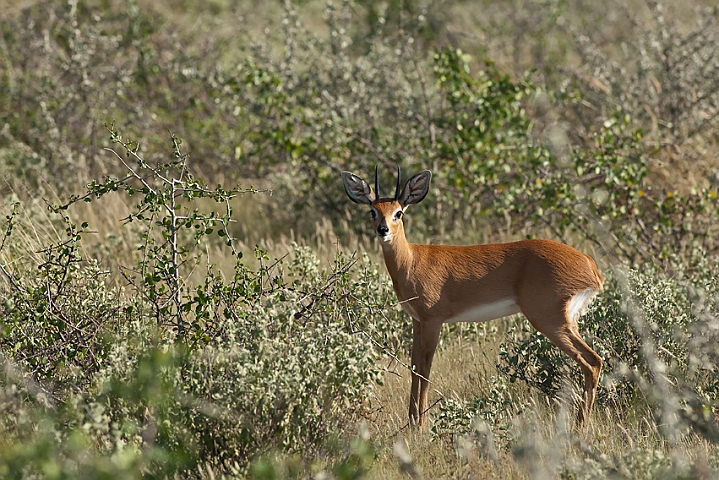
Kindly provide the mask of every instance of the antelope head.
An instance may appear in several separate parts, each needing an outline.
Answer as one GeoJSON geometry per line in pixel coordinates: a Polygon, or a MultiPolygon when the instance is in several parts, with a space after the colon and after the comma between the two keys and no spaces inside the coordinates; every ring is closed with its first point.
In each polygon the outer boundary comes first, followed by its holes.
{"type": "Polygon", "coordinates": [[[396,186],[394,197],[380,197],[380,193],[378,174],[378,169],[375,170],[375,185],[374,190],[361,178],[349,172],[342,172],[342,177],[345,190],[349,198],[355,203],[369,205],[374,232],[382,243],[391,244],[396,238],[404,238],[402,218],[406,209],[409,205],[418,203],[424,199],[429,190],[431,172],[427,170],[422,171],[409,178],[401,189],[401,172],[398,166],[396,186]]]}

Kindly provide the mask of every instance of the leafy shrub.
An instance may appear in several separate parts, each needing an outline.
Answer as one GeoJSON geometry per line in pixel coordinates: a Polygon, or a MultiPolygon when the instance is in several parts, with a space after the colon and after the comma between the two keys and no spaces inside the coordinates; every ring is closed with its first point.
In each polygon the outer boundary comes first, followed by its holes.
{"type": "MultiPolygon", "coordinates": [[[[76,360],[72,349],[57,348],[67,356],[60,361],[50,356],[25,361],[23,349],[16,356],[20,366],[31,365],[38,371],[73,386],[72,390],[55,396],[57,405],[50,409],[50,415],[57,416],[57,428],[31,434],[32,442],[50,442],[54,447],[47,454],[52,462],[61,462],[69,454],[51,439],[55,434],[76,436],[85,449],[89,441],[100,454],[116,457],[127,447],[145,468],[169,472],[208,463],[222,470],[238,464],[242,469],[253,456],[276,449],[291,452],[315,453],[340,425],[362,409],[380,375],[376,362],[377,351],[364,335],[349,326],[341,311],[355,309],[354,301],[373,304],[375,300],[356,294],[351,302],[344,292],[355,290],[347,270],[341,274],[348,276],[331,289],[327,289],[327,273],[315,269],[314,274],[301,266],[317,262],[313,255],[299,249],[294,262],[284,267],[287,276],[302,271],[290,288],[285,286],[266,291],[249,305],[236,295],[246,287],[225,290],[226,298],[219,298],[216,290],[214,301],[235,305],[210,337],[193,346],[176,345],[168,331],[158,330],[148,305],[136,305],[133,310],[112,305],[112,311],[121,312],[112,329],[104,325],[102,350],[95,347],[87,356],[103,353],[102,362],[90,369],[75,365],[72,377],[57,374],[59,367],[54,362],[76,360]],[[303,298],[316,296],[310,315],[296,317],[303,298]]],[[[51,348],[56,333],[43,315],[34,319],[33,343],[51,348]]],[[[7,457],[7,468],[23,468],[36,464],[31,457],[7,457]]],[[[70,279],[63,285],[77,294],[84,293],[70,279]]],[[[75,338],[73,344],[84,345],[91,336],[75,338]]],[[[12,439],[20,440],[16,425],[10,429],[12,439]]],[[[13,389],[16,381],[4,379],[4,388],[13,389]]],[[[44,422],[45,413],[29,423],[44,422]]],[[[17,409],[28,409],[20,397],[17,409]]],[[[345,269],[348,265],[338,261],[337,266],[345,269]]],[[[16,337],[3,338],[9,344],[16,337]]],[[[27,303],[38,300],[26,296],[27,303]]],[[[47,377],[35,374],[40,381],[47,377]]]]}
{"type": "MultiPolygon", "coordinates": [[[[136,165],[125,164],[131,174],[123,179],[109,178],[89,184],[87,193],[51,210],[61,214],[77,201],[102,201],[105,194],[114,190],[141,197],[128,218],[139,223],[141,261],[124,269],[130,295],[113,292],[103,281],[96,263],[81,258],[81,244],[87,224],[78,227],[65,217],[69,239],[47,248],[40,268],[5,270],[11,289],[4,299],[2,351],[14,367],[27,372],[43,391],[50,380],[65,388],[52,389],[53,404],[36,411],[20,397],[10,399],[19,411],[27,407],[37,416],[27,421],[28,428],[48,419],[54,426],[28,433],[7,423],[12,444],[25,438],[46,446],[48,459],[62,471],[73,472],[73,455],[49,437],[72,438],[101,455],[128,458],[128,472],[144,469],[163,475],[208,464],[219,471],[243,470],[254,456],[276,451],[316,454],[339,427],[362,411],[382,373],[376,359],[381,349],[394,350],[409,337],[407,322],[400,323],[399,307],[380,317],[379,312],[395,300],[388,279],[368,267],[369,261],[338,255],[328,270],[308,248],[294,246],[290,258],[269,262],[266,252],[256,249],[257,270],[246,266],[226,229],[232,214],[202,214],[195,203],[206,196],[228,206],[227,198],[238,190],[210,189],[194,178],[174,136],[172,161],[153,167],[144,162],[133,142],[126,142],[112,129],[111,138],[120,144],[136,165]],[[209,245],[214,238],[226,243],[235,261],[233,274],[226,279],[210,263],[203,281],[192,285],[188,272],[196,267],[196,248],[209,245]]],[[[6,457],[8,472],[38,468],[31,457],[6,457]]],[[[4,378],[4,388],[14,391],[19,378],[4,378]]],[[[11,214],[5,239],[13,234],[11,214]]]]}
{"type": "MultiPolygon", "coordinates": [[[[576,48],[594,71],[594,84],[578,73],[571,82],[546,86],[536,74],[512,79],[489,61],[477,62],[457,48],[432,50],[418,47],[426,25],[419,18],[441,18],[428,12],[406,24],[408,30],[379,29],[361,46],[352,44],[358,15],[349,4],[325,9],[325,25],[320,33],[308,30],[291,4],[285,5],[283,21],[275,36],[259,39],[251,47],[233,49],[226,43],[201,42],[190,32],[174,41],[164,25],[173,21],[130,3],[127,9],[113,7],[103,11],[83,2],[51,3],[41,9],[29,8],[2,25],[8,60],[25,79],[18,84],[11,75],[0,78],[5,105],[0,121],[8,126],[0,131],[0,161],[38,186],[44,171],[62,179],[70,172],[121,172],[117,165],[98,160],[95,145],[102,144],[102,125],[116,118],[124,130],[147,147],[150,161],[159,162],[157,126],[171,126],[185,139],[203,172],[271,178],[278,201],[263,207],[301,232],[306,230],[305,213],[328,215],[339,227],[347,213],[329,192],[340,191],[338,171],[368,172],[368,165],[379,163],[387,173],[399,164],[407,169],[432,168],[437,195],[414,213],[413,228],[423,235],[446,237],[458,231],[501,231],[524,236],[550,234],[566,241],[583,237],[630,263],[695,254],[694,243],[712,254],[717,247],[717,190],[706,183],[692,190],[660,183],[650,170],[650,158],[679,142],[677,127],[651,127],[651,142],[645,142],[649,126],[641,99],[648,98],[662,125],[691,123],[692,138],[700,140],[711,124],[717,96],[705,81],[711,71],[710,59],[716,24],[707,19],[688,37],[661,15],[661,8],[653,3],[650,9],[663,35],[645,29],[635,43],[637,68],[625,69],[609,60],[587,37],[578,38],[576,48]],[[701,93],[693,103],[676,97],[685,85],[701,93]],[[671,92],[660,96],[650,78],[658,78],[671,92]],[[587,101],[606,106],[597,110],[586,109],[587,101]],[[662,63],[662,54],[676,63],[662,63]]],[[[554,1],[535,7],[546,29],[563,9],[554,1]]],[[[366,3],[368,16],[379,14],[375,3],[366,3]]]]}
{"type": "Polygon", "coordinates": [[[477,397],[470,401],[463,401],[451,398],[444,399],[439,407],[439,413],[435,418],[431,429],[432,434],[440,438],[452,437],[457,439],[468,433],[477,426],[475,422],[479,421],[490,427],[490,436],[500,439],[505,444],[510,440],[510,431],[514,418],[528,408],[528,404],[521,402],[511,391],[503,377],[492,377],[488,378],[487,384],[490,388],[486,396],[477,397]]]}
{"type": "MultiPolygon", "coordinates": [[[[580,321],[580,330],[587,341],[605,360],[603,379],[600,385],[599,402],[632,403],[640,391],[647,396],[661,398],[657,390],[666,378],[680,390],[688,389],[685,393],[673,392],[693,404],[715,405],[717,401],[714,377],[706,374],[715,368],[716,360],[705,336],[714,330],[709,325],[715,322],[715,307],[711,300],[716,290],[716,281],[689,283],[689,279],[680,280],[661,274],[650,264],[643,270],[626,270],[607,277],[604,290],[600,293],[580,321]],[[702,301],[698,303],[695,292],[701,292],[702,301]]],[[[521,334],[512,335],[501,347],[499,368],[513,380],[520,379],[550,395],[556,395],[567,380],[577,384],[581,379],[573,363],[543,336],[527,327],[521,334]]]]}
{"type": "MultiPolygon", "coordinates": [[[[89,178],[107,174],[82,195],[55,209],[50,224],[69,236],[32,248],[2,243],[3,264],[1,352],[6,358],[2,389],[0,476],[159,476],[209,470],[243,476],[252,456],[317,454],[328,437],[362,411],[373,383],[382,379],[376,361],[379,350],[395,354],[410,342],[410,323],[404,320],[386,277],[363,258],[340,256],[326,269],[308,250],[295,246],[287,259],[274,261],[258,248],[255,259],[243,260],[232,235],[230,199],[241,191],[209,187],[224,175],[267,178],[277,193],[265,216],[306,230],[307,217],[329,216],[340,230],[346,215],[337,172],[347,169],[366,173],[371,166],[433,169],[436,196],[412,215],[417,236],[473,242],[488,231],[519,236],[550,235],[571,243],[591,242],[601,251],[639,268],[621,276],[608,275],[607,286],[582,324],[594,346],[608,362],[599,401],[626,404],[640,391],[654,408],[658,427],[672,443],[689,431],[716,443],[717,325],[711,264],[717,250],[717,195],[711,162],[716,122],[716,11],[704,12],[696,26],[687,30],[672,22],[660,3],[649,2],[650,29],[633,10],[626,15],[638,37],[614,52],[566,18],[574,7],[554,0],[493,6],[512,17],[489,15],[498,34],[508,20],[521,27],[491,41],[511,44],[516,67],[528,57],[540,72],[510,76],[490,60],[477,61],[455,46],[433,48],[432,26],[450,17],[453,1],[430,13],[409,4],[361,2],[374,25],[357,26],[362,13],[349,2],[325,10],[325,25],[311,31],[287,2],[281,27],[249,46],[241,34],[227,42],[204,17],[187,29],[171,15],[131,2],[51,1],[16,9],[0,20],[2,74],[0,78],[0,173],[28,183],[13,194],[33,196],[46,192],[45,178],[64,195],[89,178]],[[109,272],[83,256],[81,245],[90,227],[63,216],[63,207],[118,191],[138,199],[128,219],[139,233],[140,261],[109,272]],[[128,142],[113,129],[110,139],[121,147],[110,163],[96,153],[106,142],[102,126],[113,120],[139,142],[128,142]],[[162,127],[171,127],[184,139],[207,183],[190,172],[176,135],[167,156],[162,127]],[[548,64],[563,47],[580,52],[580,68],[548,64]],[[222,243],[233,253],[221,270],[203,255],[222,243]],[[566,26],[557,50],[548,34],[566,26]],[[662,275],[661,266],[677,270],[676,279],[662,275]],[[126,290],[114,289],[123,277],[126,290]],[[661,164],[670,166],[664,179],[661,164]]],[[[555,395],[565,378],[579,378],[563,356],[540,336],[526,331],[508,341],[500,358],[506,374],[555,395]]],[[[443,438],[455,430],[505,435],[515,400],[500,376],[487,395],[470,401],[448,400],[441,406],[434,432],[443,438]],[[481,432],[469,420],[477,415],[487,427],[481,432]]],[[[661,476],[669,457],[640,449],[620,459],[587,454],[586,463],[566,466],[566,477],[611,475],[626,467],[661,476]]],[[[362,473],[371,454],[362,450],[334,473],[339,477],[362,473]]],[[[460,332],[474,339],[484,332],[474,327],[460,332]]],[[[604,14],[605,4],[581,6],[604,14]]]]}
{"type": "MultiPolygon", "coordinates": [[[[0,348],[9,354],[37,380],[52,383],[60,390],[86,387],[89,377],[105,364],[110,342],[109,336],[119,324],[125,304],[119,293],[109,288],[106,283],[107,272],[100,268],[96,261],[83,259],[80,246],[86,225],[78,227],[65,218],[67,239],[46,247],[42,253],[44,258],[33,273],[15,277],[4,271],[12,286],[3,297],[1,305],[3,315],[0,348]]],[[[11,234],[14,214],[8,217],[8,227],[2,246],[11,234]]]]}
{"type": "MultiPolygon", "coordinates": [[[[141,435],[143,423],[135,424],[132,418],[113,423],[107,412],[107,403],[90,394],[91,390],[80,391],[75,390],[58,398],[45,390],[44,385],[35,381],[3,355],[4,373],[0,381],[0,401],[4,414],[0,420],[0,431],[3,437],[3,448],[0,454],[0,471],[3,476],[18,478],[137,478],[152,470],[151,466],[155,463],[154,472],[170,472],[188,464],[177,458],[151,441],[143,444],[141,435]]],[[[132,389],[137,397],[147,394],[147,389],[137,390],[138,384],[127,386],[126,393],[132,389]]]]}
{"type": "MultiPolygon", "coordinates": [[[[135,1],[105,4],[101,10],[93,1],[52,1],[41,5],[32,5],[0,20],[0,28],[4,41],[3,58],[7,73],[0,78],[0,157],[5,167],[36,188],[43,188],[43,179],[51,179],[54,186],[66,193],[71,192],[74,179],[87,180],[115,170],[103,161],[97,146],[104,144],[104,125],[116,119],[125,131],[145,145],[150,156],[160,151],[166,140],[160,132],[170,127],[190,144],[198,158],[230,159],[229,152],[234,151],[236,117],[225,102],[219,104],[214,101],[221,95],[216,78],[218,64],[225,51],[220,43],[205,42],[204,33],[184,30],[182,35],[175,35],[169,17],[139,6],[135,1]]],[[[207,170],[226,167],[226,163],[221,167],[216,163],[202,166],[207,170]]],[[[159,156],[147,159],[157,161],[159,156]]]]}
{"type": "Polygon", "coordinates": [[[232,88],[256,109],[248,110],[253,127],[247,152],[263,166],[294,173],[282,189],[289,194],[284,204],[297,209],[321,209],[336,219],[335,202],[329,202],[324,192],[337,189],[338,170],[368,171],[367,164],[380,163],[383,172],[394,171],[395,163],[410,168],[431,167],[437,196],[414,213],[414,227],[426,234],[443,237],[449,232],[478,230],[485,225],[531,236],[545,230],[566,241],[581,236],[631,264],[679,254],[689,257],[695,253],[694,243],[711,253],[716,249],[717,193],[709,186],[687,192],[658,187],[648,168],[654,150],[644,142],[643,126],[635,109],[621,103],[591,117],[582,109],[584,128],[570,132],[566,122],[574,122],[584,101],[582,84],[551,90],[538,84],[530,74],[514,81],[488,61],[478,66],[459,49],[440,50],[425,58],[417,58],[407,37],[374,39],[366,56],[352,57],[349,51],[350,42],[343,34],[350,14],[329,14],[330,41],[324,41],[302,30],[289,10],[290,24],[298,27],[286,32],[286,55],[281,62],[262,49],[231,80],[232,88]],[[300,64],[323,74],[295,75],[300,64]],[[381,72],[393,71],[391,79],[381,72]]]}
{"type": "MultiPolygon", "coordinates": [[[[363,337],[346,328],[345,321],[337,309],[344,303],[339,295],[342,290],[326,290],[326,272],[305,270],[291,288],[281,287],[269,290],[247,305],[237,295],[240,289],[228,289],[222,293],[215,292],[215,301],[234,306],[228,317],[219,320],[214,335],[185,351],[163,341],[159,347],[152,347],[152,334],[142,332],[149,327],[135,326],[133,335],[113,348],[111,364],[96,376],[97,390],[106,392],[110,421],[121,423],[131,419],[139,425],[152,421],[159,427],[157,442],[169,451],[185,450],[199,461],[208,462],[222,469],[237,463],[242,466],[257,454],[277,449],[288,452],[314,453],[340,424],[362,408],[380,374],[375,364],[376,353],[363,337]],[[137,391],[158,389],[168,392],[158,397],[157,411],[138,409],[146,401],[134,394],[116,399],[113,385],[133,385],[145,376],[150,383],[137,391]],[[148,355],[141,353],[154,350],[171,361],[151,375],[142,372],[148,355]],[[325,289],[309,316],[296,318],[301,299],[318,289],[325,289]]],[[[294,262],[285,266],[285,275],[293,275],[302,264],[315,262],[315,258],[300,249],[294,262]]],[[[342,308],[354,308],[350,302],[342,308]]]]}
{"type": "MultiPolygon", "coordinates": [[[[287,267],[286,274],[292,275],[298,267],[301,273],[291,289],[279,288],[264,295],[261,300],[224,327],[220,338],[193,353],[193,359],[185,372],[188,389],[193,395],[222,406],[217,419],[199,418],[192,423],[203,430],[204,444],[213,443],[213,457],[248,458],[248,453],[267,450],[268,446],[289,451],[311,452],[314,446],[321,446],[341,421],[362,408],[371,391],[370,386],[380,377],[376,365],[376,352],[364,337],[348,328],[341,309],[355,310],[354,301],[341,299],[343,290],[353,288],[350,279],[341,280],[327,290],[327,273],[317,270],[310,272],[300,266],[317,261],[309,252],[298,249],[294,262],[287,267]],[[295,317],[302,297],[324,289],[307,316],[295,317]]],[[[345,264],[338,262],[335,267],[345,268],[345,264]]],[[[369,300],[358,296],[357,300],[369,300]]]]}

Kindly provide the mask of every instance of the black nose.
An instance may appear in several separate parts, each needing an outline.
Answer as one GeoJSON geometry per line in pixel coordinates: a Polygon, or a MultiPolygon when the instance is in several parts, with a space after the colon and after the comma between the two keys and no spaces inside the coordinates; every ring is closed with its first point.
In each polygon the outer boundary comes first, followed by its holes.
{"type": "Polygon", "coordinates": [[[389,232],[389,228],[385,225],[380,225],[379,227],[378,225],[377,231],[378,235],[384,236],[389,232]]]}

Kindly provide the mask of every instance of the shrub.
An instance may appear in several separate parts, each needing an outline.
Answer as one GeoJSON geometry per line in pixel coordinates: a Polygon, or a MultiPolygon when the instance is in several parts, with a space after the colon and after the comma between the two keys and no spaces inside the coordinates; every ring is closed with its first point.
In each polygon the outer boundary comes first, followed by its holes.
{"type": "Polygon", "coordinates": [[[30,6],[0,20],[4,48],[3,59],[7,74],[0,76],[0,157],[4,170],[15,173],[33,188],[44,189],[43,180],[50,178],[55,189],[70,193],[76,178],[83,182],[115,170],[112,165],[105,165],[97,148],[104,143],[104,125],[116,119],[127,133],[147,147],[153,163],[166,140],[159,132],[171,128],[189,142],[197,158],[211,158],[221,161],[203,164],[203,169],[210,171],[226,167],[237,138],[236,117],[225,102],[217,103],[216,99],[222,95],[217,82],[217,67],[225,51],[221,42],[210,42],[203,32],[182,29],[182,35],[176,35],[170,17],[140,6],[135,1],[105,4],[100,9],[94,1],[51,2],[30,6]]]}
{"type": "MultiPolygon", "coordinates": [[[[110,177],[88,185],[88,193],[51,209],[65,219],[68,238],[45,249],[46,261],[38,268],[6,270],[11,288],[2,303],[6,314],[0,346],[13,368],[24,372],[54,399],[48,406],[36,407],[21,395],[10,394],[12,408],[33,412],[26,426],[5,424],[12,444],[45,445],[47,459],[63,471],[73,472],[73,459],[84,448],[112,458],[127,458],[129,472],[144,470],[164,475],[206,464],[219,471],[243,470],[254,456],[275,451],[317,454],[340,427],[362,412],[382,374],[376,358],[381,349],[394,351],[409,335],[406,321],[400,324],[399,307],[375,319],[394,299],[390,282],[369,266],[369,260],[338,255],[327,269],[309,249],[295,245],[289,258],[269,262],[266,252],[256,249],[258,267],[253,269],[244,264],[227,229],[232,214],[229,207],[225,214],[201,213],[196,200],[208,197],[228,206],[228,198],[239,190],[211,189],[191,175],[186,157],[179,152],[179,140],[173,137],[172,161],[151,167],[138,155],[136,146],[111,129],[112,139],[120,144],[133,161],[124,180],[110,177]],[[139,224],[140,263],[125,267],[128,293],[113,290],[103,282],[96,262],[83,259],[81,246],[88,224],[77,226],[64,214],[77,201],[104,201],[105,194],[114,190],[141,197],[128,218],[139,224]],[[219,238],[233,254],[234,272],[226,279],[210,263],[203,281],[193,285],[188,274],[197,264],[197,248],[211,243],[219,238]],[[53,437],[78,440],[78,451],[64,449],[53,437]],[[33,432],[33,427],[47,421],[51,426],[33,432]]],[[[40,468],[22,449],[4,459],[9,473],[40,468]]],[[[10,393],[28,383],[19,376],[4,378],[3,385],[10,393]]],[[[13,235],[14,216],[10,214],[5,239],[13,235]]]]}
{"type": "MultiPolygon", "coordinates": [[[[658,272],[655,266],[648,265],[642,270],[620,271],[607,277],[604,290],[600,293],[580,321],[581,332],[590,345],[606,361],[598,399],[604,404],[625,405],[634,404],[640,394],[657,408],[658,415],[677,415],[683,419],[670,421],[672,430],[680,425],[697,424],[713,439],[717,426],[709,414],[717,405],[716,384],[713,373],[717,360],[712,346],[716,320],[716,307],[713,300],[716,290],[716,281],[713,277],[673,278],[658,272]]],[[[581,378],[569,359],[540,334],[526,327],[522,333],[511,336],[501,347],[499,369],[513,380],[522,380],[550,395],[557,395],[567,380],[577,385],[581,378]]]]}
{"type": "MultiPolygon", "coordinates": [[[[42,249],[42,261],[31,272],[16,276],[3,267],[3,272],[10,284],[0,304],[2,315],[0,349],[10,355],[36,380],[48,383],[51,389],[66,390],[83,389],[91,376],[105,365],[111,340],[108,336],[119,326],[126,304],[118,291],[114,291],[105,283],[109,272],[102,270],[96,261],[83,259],[80,244],[86,224],[79,227],[64,217],[66,239],[42,249]]],[[[2,244],[6,248],[17,214],[15,210],[7,217],[8,225],[2,244]]]]}
{"type": "MultiPolygon", "coordinates": [[[[309,250],[294,245],[288,258],[273,261],[259,248],[245,260],[233,235],[233,199],[245,190],[210,187],[223,175],[257,177],[274,186],[276,195],[260,215],[307,231],[307,219],[328,216],[340,230],[346,215],[337,172],[347,169],[362,173],[378,162],[385,181],[394,167],[433,169],[436,196],[413,213],[413,231],[432,240],[476,241],[488,231],[515,236],[548,235],[574,244],[586,241],[635,269],[607,277],[607,286],[583,322],[586,335],[607,362],[599,402],[627,405],[643,394],[652,406],[663,434],[674,445],[688,430],[716,443],[716,306],[712,262],[717,250],[717,196],[710,156],[716,122],[716,10],[700,11],[700,23],[685,30],[657,3],[649,2],[650,29],[632,11],[625,17],[639,36],[613,52],[566,17],[574,7],[555,0],[492,6],[523,28],[511,31],[515,66],[529,53],[539,71],[510,76],[488,59],[474,59],[456,46],[433,48],[432,25],[451,17],[451,9],[428,12],[394,2],[386,8],[373,1],[360,2],[372,24],[357,26],[362,13],[349,2],[325,10],[325,25],[311,31],[287,2],[281,26],[251,45],[233,28],[230,42],[204,16],[188,28],[173,16],[130,2],[53,1],[18,9],[0,20],[2,74],[0,78],[0,174],[28,183],[11,195],[42,196],[50,184],[64,195],[91,177],[107,176],[44,217],[26,217],[18,228],[57,228],[61,236],[34,246],[17,244],[12,214],[0,247],[2,284],[0,351],[3,357],[0,476],[164,476],[207,469],[228,475],[263,474],[264,459],[248,470],[251,458],[289,455],[288,476],[295,458],[324,451],[327,438],[362,413],[374,382],[381,381],[378,352],[396,353],[410,342],[410,325],[397,305],[387,277],[362,258],[339,256],[326,268],[309,250]],[[127,220],[138,233],[138,259],[116,272],[86,258],[82,246],[91,226],[69,218],[77,201],[107,201],[111,191],[137,200],[127,220]],[[570,32],[584,32],[574,39],[583,65],[575,70],[546,63],[569,45],[570,32]],[[113,120],[138,142],[127,141],[111,126],[111,139],[120,149],[102,162],[96,150],[107,143],[101,126],[113,120]],[[549,34],[525,49],[523,39],[566,27],[558,46],[549,34]],[[167,143],[162,126],[175,130],[170,154],[157,146],[167,143]],[[664,179],[658,161],[670,166],[664,179]]],[[[499,376],[485,397],[467,401],[452,399],[442,403],[434,434],[469,430],[476,440],[506,434],[511,415],[522,408],[499,376]]],[[[500,360],[504,374],[555,394],[572,371],[563,356],[541,336],[526,330],[508,339],[500,360]]],[[[657,477],[666,471],[667,455],[641,450],[610,460],[593,451],[581,465],[566,465],[565,477],[610,475],[625,468],[641,468],[657,477]]],[[[361,445],[334,472],[339,477],[363,473],[372,454],[361,445]]],[[[490,15],[498,44],[507,18],[490,15]]],[[[208,11],[240,8],[240,3],[203,5],[208,11]]],[[[459,332],[474,339],[487,331],[475,325],[459,332]]],[[[581,7],[604,13],[605,3],[581,7]]]]}
{"type": "Polygon", "coordinates": [[[512,393],[504,378],[492,376],[487,382],[489,390],[486,394],[467,401],[450,398],[444,399],[439,407],[439,413],[435,419],[431,429],[432,434],[440,438],[451,438],[458,440],[478,427],[477,422],[489,429],[489,437],[499,439],[505,448],[511,438],[510,432],[514,418],[521,414],[529,407],[529,403],[523,402],[512,393]]]}
{"type": "MultiPolygon", "coordinates": [[[[414,213],[413,228],[423,235],[446,237],[457,231],[501,231],[520,236],[551,235],[566,241],[585,238],[629,263],[693,255],[695,242],[710,254],[718,248],[716,189],[706,182],[693,190],[660,183],[649,169],[651,157],[680,142],[676,128],[649,127],[641,99],[652,99],[651,110],[667,124],[690,123],[691,138],[699,139],[711,125],[716,97],[704,82],[713,67],[704,61],[685,69],[680,66],[711,55],[716,23],[708,18],[688,37],[672,22],[663,22],[659,5],[649,8],[665,33],[659,37],[644,29],[636,44],[640,65],[628,70],[606,59],[587,37],[576,40],[583,59],[596,70],[594,84],[578,73],[572,82],[545,86],[538,75],[507,76],[489,60],[477,62],[458,48],[429,50],[421,40],[426,25],[417,17],[404,30],[380,29],[361,46],[352,44],[358,14],[348,4],[325,9],[325,26],[317,33],[302,25],[298,12],[288,3],[278,34],[232,50],[227,43],[199,42],[189,31],[174,41],[163,26],[173,20],[130,4],[127,10],[113,7],[102,12],[83,2],[51,3],[42,9],[28,8],[16,19],[2,24],[8,60],[23,76],[23,82],[13,82],[13,75],[0,78],[5,103],[0,160],[39,187],[45,171],[61,179],[73,171],[123,173],[122,167],[97,159],[95,145],[102,144],[102,125],[115,118],[131,136],[146,146],[150,162],[160,161],[158,125],[171,126],[185,139],[202,171],[272,179],[278,201],[263,208],[301,233],[308,227],[300,220],[309,212],[329,216],[339,227],[347,214],[328,192],[341,191],[338,174],[342,169],[365,173],[377,162],[388,173],[398,164],[407,169],[432,168],[436,196],[414,213]],[[685,84],[701,93],[693,103],[675,97],[685,84]],[[654,77],[672,93],[665,97],[651,92],[654,77]],[[587,101],[606,106],[597,110],[586,109],[587,101]],[[598,90],[591,85],[612,83],[598,90]]],[[[550,1],[540,18],[556,19],[563,9],[550,1]]],[[[365,4],[371,17],[379,12],[373,2],[365,4]]]]}

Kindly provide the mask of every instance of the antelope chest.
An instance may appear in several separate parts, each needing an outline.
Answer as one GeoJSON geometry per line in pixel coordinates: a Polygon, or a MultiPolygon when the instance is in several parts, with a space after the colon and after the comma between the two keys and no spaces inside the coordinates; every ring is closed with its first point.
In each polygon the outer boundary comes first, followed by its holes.
{"type": "Polygon", "coordinates": [[[394,290],[397,297],[403,310],[416,320],[420,319],[419,313],[417,309],[412,303],[417,301],[419,297],[410,293],[406,292],[399,288],[399,286],[393,277],[392,281],[394,290]]]}
{"type": "Polygon", "coordinates": [[[418,320],[420,319],[419,313],[416,308],[412,305],[413,299],[409,299],[402,301],[400,301],[400,304],[403,310],[410,315],[413,319],[418,320]]]}

